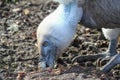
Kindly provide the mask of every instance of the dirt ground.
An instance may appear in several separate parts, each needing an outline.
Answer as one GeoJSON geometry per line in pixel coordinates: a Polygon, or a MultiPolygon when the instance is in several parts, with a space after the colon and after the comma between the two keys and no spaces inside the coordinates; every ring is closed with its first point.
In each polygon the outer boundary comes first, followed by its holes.
{"type": "MultiPolygon", "coordinates": [[[[98,69],[101,66],[96,66],[96,61],[87,61],[80,63],[75,62],[77,63],[72,64],[72,60],[75,56],[80,55],[95,54],[106,51],[108,44],[109,41],[105,39],[100,29],[91,29],[78,25],[77,33],[74,40],[67,50],[67,51],[63,53],[63,54],[57,62],[58,62],[58,66],[56,66],[56,74],[51,74],[48,72],[39,72],[38,67],[38,62],[39,54],[36,45],[36,30],[39,24],[44,18],[46,16],[53,11],[55,10],[58,5],[57,3],[50,2],[44,5],[39,3],[39,2],[33,0],[29,1],[23,1],[25,0],[16,3],[2,4],[1,0],[0,2],[0,80],[120,80],[120,65],[118,65],[108,73],[104,73],[98,69]],[[57,69],[61,69],[61,72],[57,71],[57,69]]],[[[117,49],[119,53],[120,51],[120,45],[118,45],[117,49]]]]}

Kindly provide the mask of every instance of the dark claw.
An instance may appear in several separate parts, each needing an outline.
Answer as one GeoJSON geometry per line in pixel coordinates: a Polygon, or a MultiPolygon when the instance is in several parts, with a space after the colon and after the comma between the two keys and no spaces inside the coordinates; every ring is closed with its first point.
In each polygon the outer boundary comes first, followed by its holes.
{"type": "Polygon", "coordinates": [[[105,65],[111,58],[112,57],[106,57],[101,60],[100,65],[101,67],[105,65]]]}
{"type": "Polygon", "coordinates": [[[99,67],[101,67],[100,62],[101,64],[101,60],[104,58],[98,58],[96,62],[96,66],[99,67]]]}
{"type": "Polygon", "coordinates": [[[112,57],[107,57],[105,58],[98,58],[96,62],[96,65],[97,67],[101,67],[105,65],[111,58],[112,57]]]}
{"type": "Polygon", "coordinates": [[[72,60],[73,64],[74,62],[78,62],[81,63],[79,62],[90,61],[94,61],[98,59],[98,58],[105,57],[107,55],[105,54],[100,53],[100,54],[87,55],[81,55],[74,58],[72,60]]]}
{"type": "Polygon", "coordinates": [[[120,54],[115,54],[117,55],[113,56],[111,60],[105,65],[99,70],[102,70],[104,72],[109,72],[115,65],[120,64],[120,54]]]}

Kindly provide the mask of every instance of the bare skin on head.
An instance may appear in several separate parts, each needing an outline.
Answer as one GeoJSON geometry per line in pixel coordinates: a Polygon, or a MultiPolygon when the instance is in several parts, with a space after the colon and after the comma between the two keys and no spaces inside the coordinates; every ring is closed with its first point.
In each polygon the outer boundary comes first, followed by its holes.
{"type": "Polygon", "coordinates": [[[39,66],[43,68],[47,68],[48,67],[53,68],[54,65],[56,60],[59,55],[61,55],[64,50],[69,46],[73,39],[73,37],[75,33],[77,25],[77,24],[81,18],[82,16],[82,9],[80,8],[78,8],[77,2],[70,2],[69,4],[65,4],[60,2],[60,4],[56,10],[45,18],[40,24],[37,30],[37,42],[40,55],[39,62],[39,66]]]}

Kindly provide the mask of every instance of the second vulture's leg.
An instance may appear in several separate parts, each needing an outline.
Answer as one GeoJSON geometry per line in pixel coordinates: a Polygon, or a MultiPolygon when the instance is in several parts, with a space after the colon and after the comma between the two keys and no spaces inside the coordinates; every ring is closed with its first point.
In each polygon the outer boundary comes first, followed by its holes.
{"type": "MultiPolygon", "coordinates": [[[[110,40],[109,46],[106,52],[104,52],[99,54],[91,55],[87,55],[81,56],[83,55],[78,56],[73,59],[73,63],[75,61],[80,62],[90,60],[97,60],[99,58],[104,58],[101,60],[102,62],[108,59],[109,58],[113,57],[113,56],[117,55],[116,46],[117,46],[118,38],[120,34],[120,28],[110,29],[108,29],[102,28],[103,33],[106,39],[110,40]]],[[[107,63],[107,66],[111,66],[116,64],[115,62],[117,59],[117,61],[120,60],[120,59],[117,58],[120,58],[120,57],[117,57],[120,56],[119,54],[116,58],[115,56],[115,58],[110,60],[109,65],[107,63]],[[113,60],[115,61],[111,61],[112,60],[113,60]]],[[[106,72],[107,70],[108,72],[108,68],[106,71],[106,66],[105,66],[101,69],[106,72]]]]}
{"type": "MultiPolygon", "coordinates": [[[[105,55],[111,58],[111,59],[108,63],[101,68],[102,71],[107,72],[115,66],[115,65],[120,63],[120,54],[117,54],[117,52],[116,47],[118,42],[118,38],[120,34],[120,28],[112,29],[105,29],[103,28],[102,30],[104,35],[106,38],[106,39],[110,40],[110,42],[107,52],[106,51],[107,55],[105,55]]],[[[105,58],[101,61],[103,61],[107,58],[105,58]]]]}
{"type": "Polygon", "coordinates": [[[120,33],[120,28],[110,29],[108,29],[102,28],[102,31],[106,39],[108,39],[110,41],[108,49],[105,53],[106,56],[110,56],[110,57],[115,55],[117,53],[116,48],[118,42],[118,38],[120,33]]]}

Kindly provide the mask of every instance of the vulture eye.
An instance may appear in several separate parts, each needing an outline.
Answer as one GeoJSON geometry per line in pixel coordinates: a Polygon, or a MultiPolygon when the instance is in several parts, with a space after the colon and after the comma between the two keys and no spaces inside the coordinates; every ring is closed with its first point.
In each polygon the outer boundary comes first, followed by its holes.
{"type": "Polygon", "coordinates": [[[42,46],[47,47],[49,45],[48,41],[44,41],[42,45],[42,46]]]}

